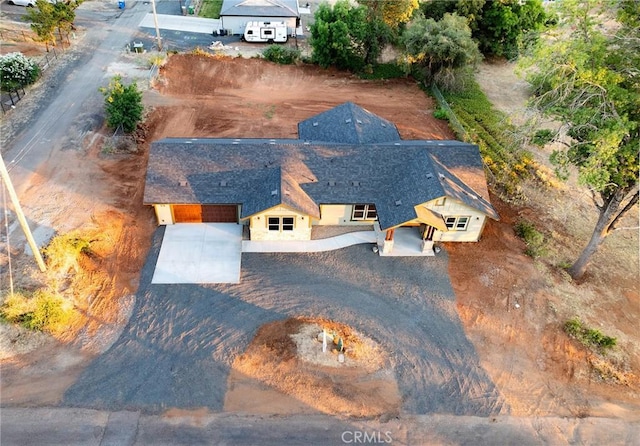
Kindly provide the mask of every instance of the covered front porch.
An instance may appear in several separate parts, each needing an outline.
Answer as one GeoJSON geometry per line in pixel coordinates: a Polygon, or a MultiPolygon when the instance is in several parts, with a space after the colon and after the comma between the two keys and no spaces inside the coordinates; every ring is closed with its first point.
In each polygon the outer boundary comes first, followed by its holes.
{"type": "Polygon", "coordinates": [[[380,256],[434,256],[433,241],[427,240],[423,240],[424,229],[419,226],[415,226],[399,227],[385,231],[381,231],[377,223],[374,227],[380,256]]]}

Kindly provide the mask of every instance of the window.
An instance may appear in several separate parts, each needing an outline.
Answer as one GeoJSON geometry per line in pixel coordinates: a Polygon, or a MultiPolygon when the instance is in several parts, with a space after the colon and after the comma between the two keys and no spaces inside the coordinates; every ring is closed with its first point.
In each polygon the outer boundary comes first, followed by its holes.
{"type": "Polygon", "coordinates": [[[352,220],[373,220],[377,219],[377,213],[376,208],[374,204],[357,204],[353,206],[352,216],[352,220]]]}
{"type": "Polygon", "coordinates": [[[268,217],[267,223],[269,231],[294,231],[294,225],[295,217],[268,217]]]}
{"type": "Polygon", "coordinates": [[[469,216],[458,216],[456,217],[446,217],[445,221],[446,225],[449,230],[458,231],[466,231],[470,218],[469,216]]]}

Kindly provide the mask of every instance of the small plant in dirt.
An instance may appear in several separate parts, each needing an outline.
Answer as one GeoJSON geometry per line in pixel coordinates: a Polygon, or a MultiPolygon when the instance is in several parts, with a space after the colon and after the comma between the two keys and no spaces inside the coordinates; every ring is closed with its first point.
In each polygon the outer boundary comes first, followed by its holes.
{"type": "Polygon", "coordinates": [[[31,330],[44,331],[52,333],[61,333],[68,327],[76,315],[76,311],[70,303],[58,294],[49,290],[43,289],[38,289],[34,293],[30,294],[26,292],[19,292],[8,295],[5,299],[0,311],[3,318],[10,322],[19,324],[31,330]]]}
{"type": "Polygon", "coordinates": [[[262,53],[262,55],[265,59],[275,63],[287,65],[296,63],[300,60],[301,56],[301,52],[300,51],[290,47],[278,45],[269,45],[262,53]]]}
{"type": "Polygon", "coordinates": [[[46,247],[41,250],[46,259],[49,268],[66,275],[72,268],[76,273],[79,269],[79,262],[82,255],[86,255],[90,253],[90,241],[75,232],[55,236],[46,247]]]}
{"type": "Polygon", "coordinates": [[[359,77],[363,79],[378,80],[401,78],[406,77],[406,74],[403,68],[399,65],[395,63],[385,63],[379,64],[369,65],[370,69],[367,73],[367,71],[359,73],[359,77]]]}
{"type": "Polygon", "coordinates": [[[603,351],[611,349],[617,345],[617,339],[603,334],[600,330],[589,328],[578,318],[572,318],[574,319],[567,320],[564,325],[564,331],[571,337],[577,340],[586,347],[603,351]]]}
{"type": "Polygon", "coordinates": [[[525,254],[533,258],[541,257],[546,254],[545,239],[544,234],[537,230],[533,224],[525,220],[519,220],[514,227],[516,234],[523,239],[526,245],[525,254]]]}
{"type": "Polygon", "coordinates": [[[435,110],[434,109],[433,116],[437,119],[444,120],[448,120],[448,115],[446,111],[441,107],[440,107],[435,110]]]}
{"type": "Polygon", "coordinates": [[[121,76],[115,76],[110,82],[108,87],[104,87],[100,89],[105,98],[105,111],[107,115],[107,122],[110,127],[114,129],[122,128],[125,132],[129,133],[135,130],[138,123],[142,120],[144,108],[142,104],[142,92],[138,90],[136,82],[127,85],[123,85],[121,76]]]}
{"type": "Polygon", "coordinates": [[[34,83],[38,79],[40,72],[40,68],[34,60],[25,56],[19,52],[15,52],[0,56],[0,85],[2,90],[7,91],[12,91],[34,83]]]}
{"type": "Polygon", "coordinates": [[[548,129],[541,129],[536,131],[531,140],[532,143],[540,147],[544,146],[552,140],[554,135],[552,131],[548,129]]]}

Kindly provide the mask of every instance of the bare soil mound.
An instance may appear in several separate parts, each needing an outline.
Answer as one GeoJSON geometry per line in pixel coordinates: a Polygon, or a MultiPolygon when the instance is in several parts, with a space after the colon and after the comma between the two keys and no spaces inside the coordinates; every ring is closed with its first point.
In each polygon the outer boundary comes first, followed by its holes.
{"type": "MultiPolygon", "coordinates": [[[[233,364],[225,405],[226,411],[261,412],[261,399],[274,400],[274,390],[289,397],[287,413],[318,412],[356,417],[392,416],[399,413],[400,401],[397,384],[386,356],[376,343],[345,325],[324,319],[293,318],[266,324],[261,327],[245,352],[237,357],[233,364]],[[327,351],[323,353],[319,336],[324,329],[336,342],[329,341],[327,351]],[[343,340],[344,352],[344,362],[339,361],[337,339],[343,340]],[[252,398],[247,399],[247,393],[252,388],[259,390],[252,392],[252,398]]],[[[268,413],[274,413],[272,404],[268,413]]]]}

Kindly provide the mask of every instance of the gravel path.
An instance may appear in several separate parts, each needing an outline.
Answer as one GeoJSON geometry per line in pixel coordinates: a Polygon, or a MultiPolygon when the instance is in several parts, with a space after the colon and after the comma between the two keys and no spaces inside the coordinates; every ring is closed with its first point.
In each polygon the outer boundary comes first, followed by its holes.
{"type": "Polygon", "coordinates": [[[236,285],[150,285],[163,231],[161,227],[155,234],[153,246],[144,269],[133,315],[119,340],[104,354],[96,359],[66,393],[63,405],[115,410],[128,409],[157,412],[170,407],[186,408],[203,406],[215,411],[222,411],[228,373],[234,357],[245,349],[258,328],[264,323],[293,316],[322,316],[348,324],[388,349],[402,396],[404,412],[413,414],[442,413],[483,416],[508,412],[506,405],[493,384],[481,368],[475,350],[466,337],[456,312],[454,295],[447,273],[447,257],[443,251],[438,257],[413,258],[380,257],[372,252],[369,245],[359,245],[332,252],[309,254],[243,254],[241,283],[236,285]]]}

